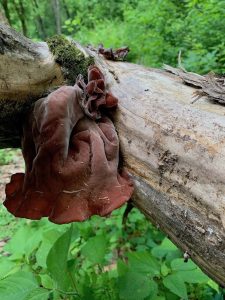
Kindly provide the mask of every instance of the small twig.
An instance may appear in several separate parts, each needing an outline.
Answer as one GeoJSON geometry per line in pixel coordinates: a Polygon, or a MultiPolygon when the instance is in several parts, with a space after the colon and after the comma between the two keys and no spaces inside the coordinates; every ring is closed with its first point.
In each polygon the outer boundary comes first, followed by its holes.
{"type": "Polygon", "coordinates": [[[183,65],[182,66],[181,58],[182,50],[179,50],[178,57],[178,67],[184,71],[185,73],[186,71],[183,65]]]}
{"type": "Polygon", "coordinates": [[[127,206],[124,212],[122,220],[122,225],[125,226],[126,226],[126,224],[128,217],[129,214],[134,207],[134,206],[131,199],[127,202],[127,206]]]}

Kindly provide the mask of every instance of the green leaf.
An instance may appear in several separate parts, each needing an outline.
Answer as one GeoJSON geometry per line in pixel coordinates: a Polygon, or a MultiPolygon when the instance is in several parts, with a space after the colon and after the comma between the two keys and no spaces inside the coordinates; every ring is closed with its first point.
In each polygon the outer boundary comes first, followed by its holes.
{"type": "Polygon", "coordinates": [[[140,300],[144,299],[148,296],[150,295],[154,295],[157,291],[157,285],[154,281],[149,279],[147,276],[132,271],[128,272],[123,276],[118,278],[118,285],[120,298],[126,300],[140,300]]]}
{"type": "Polygon", "coordinates": [[[128,269],[128,265],[120,259],[117,261],[117,267],[118,275],[121,276],[125,274],[126,272],[127,274],[128,269]]]}
{"type": "Polygon", "coordinates": [[[162,258],[167,255],[171,252],[177,252],[177,247],[167,238],[165,238],[161,244],[161,245],[154,247],[151,252],[155,257],[162,258]]]}
{"type": "Polygon", "coordinates": [[[34,290],[29,293],[25,299],[26,300],[47,300],[50,293],[50,291],[46,289],[42,288],[38,288],[34,290]]]}
{"type": "Polygon", "coordinates": [[[171,292],[184,299],[188,299],[187,296],[187,290],[184,282],[181,277],[177,274],[172,274],[163,279],[163,283],[165,287],[169,289],[171,292]]]}
{"type": "Polygon", "coordinates": [[[173,271],[180,271],[193,270],[197,269],[197,265],[193,262],[194,261],[188,260],[188,262],[183,262],[185,261],[181,258],[176,258],[178,259],[174,259],[171,263],[171,267],[173,271]]]}
{"type": "Polygon", "coordinates": [[[219,288],[218,284],[211,279],[207,282],[208,285],[218,293],[219,293],[219,288]]]}
{"type": "Polygon", "coordinates": [[[128,253],[128,261],[131,269],[137,272],[146,274],[150,274],[154,276],[156,276],[160,274],[160,265],[158,261],[148,252],[131,252],[133,253],[128,253]]]}
{"type": "Polygon", "coordinates": [[[162,262],[161,269],[161,273],[164,277],[168,275],[170,270],[167,266],[165,262],[163,264],[162,262]]]}
{"type": "Polygon", "coordinates": [[[68,230],[58,238],[51,248],[47,257],[47,266],[48,270],[52,277],[56,282],[58,287],[62,289],[66,288],[67,284],[68,284],[67,267],[67,261],[68,253],[70,245],[72,230],[72,225],[69,230],[68,230]]]}
{"type": "Polygon", "coordinates": [[[10,258],[11,260],[15,259],[20,259],[24,256],[29,257],[29,256],[38,246],[41,240],[41,232],[34,228],[33,228],[30,223],[29,225],[21,227],[14,235],[10,241],[6,244],[5,249],[7,251],[13,254],[10,258]]]}
{"type": "Polygon", "coordinates": [[[25,300],[31,291],[35,290],[38,286],[38,284],[35,278],[32,273],[24,272],[20,271],[20,272],[15,273],[0,281],[0,299],[3,300],[25,300]]]}
{"type": "Polygon", "coordinates": [[[155,253],[158,257],[162,257],[166,255],[169,251],[173,251],[177,250],[177,247],[167,238],[165,238],[160,245],[155,247],[152,250],[152,252],[155,256],[155,253]]]}
{"type": "Polygon", "coordinates": [[[7,276],[9,273],[9,272],[13,270],[13,269],[16,265],[15,263],[11,261],[7,258],[6,257],[2,257],[0,260],[0,279],[7,276]]]}
{"type": "Polygon", "coordinates": [[[101,235],[100,235],[98,236],[97,236],[90,238],[82,248],[81,251],[82,255],[86,257],[89,261],[93,263],[93,264],[102,263],[107,250],[107,240],[105,236],[101,235]]]}
{"type": "Polygon", "coordinates": [[[163,296],[154,296],[156,297],[152,297],[148,300],[165,300],[167,299],[163,296]]]}
{"type": "Polygon", "coordinates": [[[41,244],[36,253],[36,258],[37,264],[43,268],[45,268],[47,267],[46,262],[47,257],[50,250],[52,246],[55,242],[61,235],[61,234],[62,233],[55,229],[52,229],[42,233],[42,240],[41,244]]]}
{"type": "Polygon", "coordinates": [[[51,277],[47,274],[42,274],[40,275],[39,275],[41,279],[41,283],[43,287],[49,289],[53,289],[54,285],[54,283],[51,277]]]}
{"type": "Polygon", "coordinates": [[[202,272],[198,267],[197,269],[190,271],[178,271],[176,274],[181,277],[183,281],[189,283],[207,283],[209,281],[209,277],[202,272]]]}

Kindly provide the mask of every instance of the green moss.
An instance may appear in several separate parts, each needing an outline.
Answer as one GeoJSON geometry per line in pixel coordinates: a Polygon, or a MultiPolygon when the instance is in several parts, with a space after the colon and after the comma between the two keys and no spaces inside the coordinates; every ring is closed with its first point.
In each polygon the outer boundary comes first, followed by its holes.
{"type": "Polygon", "coordinates": [[[87,79],[87,70],[90,65],[94,63],[93,57],[85,57],[83,53],[79,50],[73,42],[68,40],[64,37],[60,35],[54,36],[48,39],[47,41],[50,51],[55,55],[55,61],[61,65],[66,79],[69,84],[74,84],[77,76],[81,73],[87,79]]]}

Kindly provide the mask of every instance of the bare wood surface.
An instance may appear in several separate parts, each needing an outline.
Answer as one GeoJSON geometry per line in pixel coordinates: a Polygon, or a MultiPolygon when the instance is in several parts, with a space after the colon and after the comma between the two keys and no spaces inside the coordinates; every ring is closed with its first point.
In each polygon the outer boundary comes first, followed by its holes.
{"type": "Polygon", "coordinates": [[[19,147],[20,145],[21,124],[23,120],[25,111],[30,107],[32,103],[48,90],[58,85],[62,85],[64,79],[59,65],[55,63],[53,55],[50,52],[46,43],[35,43],[16,32],[6,25],[0,24],[0,121],[0,147],[19,147]]]}
{"type": "Polygon", "coordinates": [[[54,86],[62,84],[63,80],[62,74],[60,66],[55,63],[53,56],[50,52],[46,43],[40,42],[35,43],[16,32],[9,27],[4,25],[0,25],[0,88],[0,100],[14,99],[15,101],[35,98],[48,89],[54,86]]]}
{"type": "Polygon", "coordinates": [[[172,240],[191,256],[202,268],[208,274],[223,286],[225,282],[225,170],[224,166],[225,156],[225,107],[211,102],[205,97],[201,98],[197,103],[192,104],[194,88],[184,85],[179,77],[161,71],[130,64],[100,61],[103,70],[108,70],[108,82],[112,92],[120,99],[118,111],[115,122],[119,134],[122,151],[125,155],[126,166],[134,178],[136,185],[136,192],[134,198],[135,205],[148,217],[173,239],[172,240]]]}
{"type": "MultiPolygon", "coordinates": [[[[99,56],[95,55],[96,64],[101,68],[106,77],[108,85],[113,94],[119,98],[119,108],[115,116],[115,124],[119,134],[122,151],[124,154],[126,167],[135,180],[136,190],[134,196],[135,205],[149,218],[163,229],[178,246],[189,253],[195,262],[207,273],[221,285],[225,285],[225,170],[223,166],[225,154],[225,107],[211,102],[203,96],[197,103],[192,104],[194,88],[184,85],[182,79],[177,76],[161,70],[151,69],[129,63],[105,61],[99,56]]],[[[26,85],[18,89],[20,82],[25,82],[24,73],[14,66],[8,65],[17,75],[11,75],[10,69],[7,71],[9,75],[8,84],[11,79],[17,78],[17,84],[12,84],[6,91],[13,90],[15,99],[5,98],[0,95],[3,107],[15,100],[23,99],[27,91],[31,92],[30,85],[26,85]]],[[[24,98],[25,104],[43,93],[45,85],[34,74],[33,81],[33,86],[38,86],[35,95],[24,98]]],[[[22,55],[23,64],[18,65],[22,68],[26,65],[26,57],[20,48],[17,52],[22,55]]],[[[0,60],[0,78],[5,76],[5,67],[0,60]]],[[[29,51],[28,64],[30,60],[29,55],[39,57],[29,51]]],[[[47,57],[51,57],[45,44],[46,53],[47,57]]],[[[18,111],[15,105],[13,111],[16,116],[18,111]]],[[[54,68],[54,63],[51,58],[50,63],[54,68]]],[[[0,127],[0,142],[1,140],[1,125],[0,127]]],[[[40,64],[42,71],[44,67],[40,64]]]]}

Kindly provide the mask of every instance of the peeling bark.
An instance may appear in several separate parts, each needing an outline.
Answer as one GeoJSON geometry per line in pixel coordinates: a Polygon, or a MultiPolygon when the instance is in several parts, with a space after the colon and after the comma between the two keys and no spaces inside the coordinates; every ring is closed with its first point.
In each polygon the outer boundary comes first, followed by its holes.
{"type": "MultiPolygon", "coordinates": [[[[120,140],[121,149],[124,155],[125,165],[135,182],[134,203],[143,213],[163,230],[179,247],[188,252],[193,260],[208,274],[221,285],[225,285],[225,171],[224,167],[225,149],[225,107],[204,96],[197,102],[192,104],[195,87],[183,84],[183,78],[165,71],[147,68],[133,64],[119,62],[105,61],[102,57],[92,53],[96,63],[104,74],[109,89],[119,100],[119,108],[114,118],[115,124],[120,140]]],[[[24,108],[55,86],[62,85],[65,80],[63,71],[60,65],[56,64],[45,43],[34,43],[0,26],[1,49],[0,72],[0,102],[1,106],[0,115],[1,124],[0,129],[0,147],[12,146],[12,141],[19,140],[19,134],[14,121],[24,108]],[[7,132],[9,123],[12,131],[7,132]]],[[[19,118],[17,123],[22,124],[23,119],[19,118]]],[[[87,54],[84,48],[83,53],[87,54]]]]}
{"type": "Polygon", "coordinates": [[[185,70],[174,68],[170,66],[166,65],[164,65],[164,69],[180,77],[183,81],[185,83],[194,87],[198,89],[197,91],[196,89],[195,94],[194,93],[195,99],[191,102],[193,103],[200,99],[202,96],[206,96],[211,100],[215,101],[219,103],[225,104],[225,76],[223,76],[215,75],[214,73],[210,73],[204,76],[195,73],[189,72],[185,70]]]}

